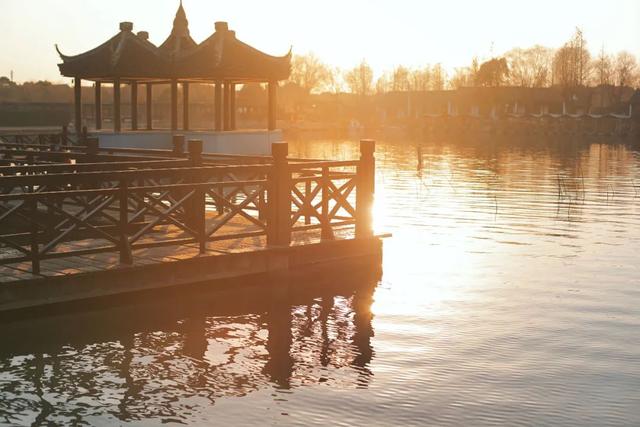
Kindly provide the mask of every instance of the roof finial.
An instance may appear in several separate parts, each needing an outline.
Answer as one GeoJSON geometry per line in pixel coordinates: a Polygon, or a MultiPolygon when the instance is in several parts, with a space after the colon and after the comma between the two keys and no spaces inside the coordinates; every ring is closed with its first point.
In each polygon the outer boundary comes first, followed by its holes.
{"type": "Polygon", "coordinates": [[[179,36],[185,36],[189,35],[188,22],[185,11],[183,7],[182,0],[180,0],[178,9],[175,16],[173,24],[173,28],[172,33],[179,36]]]}

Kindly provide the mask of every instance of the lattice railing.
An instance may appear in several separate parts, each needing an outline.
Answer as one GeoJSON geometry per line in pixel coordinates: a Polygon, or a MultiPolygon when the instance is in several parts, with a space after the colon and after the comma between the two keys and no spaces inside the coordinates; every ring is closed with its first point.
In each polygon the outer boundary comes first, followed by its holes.
{"type": "Polygon", "coordinates": [[[86,165],[74,170],[68,165],[26,167],[19,166],[0,168],[0,225],[0,264],[30,263],[32,273],[39,273],[41,261],[54,258],[109,252],[117,252],[121,263],[130,264],[136,252],[159,246],[197,245],[201,253],[208,251],[207,244],[215,241],[265,236],[265,245],[290,245],[292,232],[321,228],[321,239],[331,239],[335,227],[355,224],[356,236],[366,237],[371,234],[370,213],[373,191],[373,151],[363,151],[363,157],[356,161],[287,162],[285,143],[275,143],[272,164],[217,166],[203,166],[198,149],[191,150],[190,167],[177,160],[140,162],[137,169],[126,170],[133,165],[129,162],[121,162],[122,170],[109,170],[119,164],[101,164],[106,170],[96,170],[86,165]],[[10,174],[5,170],[18,167],[10,174]]]}

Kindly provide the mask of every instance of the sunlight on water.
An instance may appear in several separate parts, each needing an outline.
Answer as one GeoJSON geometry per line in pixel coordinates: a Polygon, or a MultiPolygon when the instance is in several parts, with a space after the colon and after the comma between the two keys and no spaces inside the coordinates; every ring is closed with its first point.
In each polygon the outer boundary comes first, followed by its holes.
{"type": "MultiPolygon", "coordinates": [[[[65,424],[74,423],[152,425],[167,423],[242,425],[248,424],[309,425],[640,425],[640,223],[640,151],[627,146],[562,142],[475,141],[466,143],[424,142],[377,142],[377,173],[374,218],[376,231],[394,234],[384,242],[383,278],[335,279],[290,293],[263,289],[138,305],[3,325],[0,329],[0,425],[65,424]]],[[[358,156],[358,143],[351,141],[291,142],[291,155],[352,160],[358,156]]]]}

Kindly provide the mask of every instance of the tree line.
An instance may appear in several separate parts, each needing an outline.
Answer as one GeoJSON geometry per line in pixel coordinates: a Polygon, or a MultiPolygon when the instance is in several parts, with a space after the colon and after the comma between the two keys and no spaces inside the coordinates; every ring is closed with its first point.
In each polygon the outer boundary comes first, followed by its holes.
{"type": "Polygon", "coordinates": [[[587,42],[580,27],[576,29],[571,38],[558,49],[537,45],[527,48],[514,48],[500,56],[481,61],[475,56],[469,66],[459,67],[448,73],[440,63],[419,68],[411,68],[400,65],[384,72],[375,81],[373,68],[364,60],[349,70],[330,67],[313,54],[294,55],[289,83],[298,86],[308,93],[334,92],[349,92],[360,95],[398,91],[422,91],[452,89],[467,87],[494,87],[507,86],[540,88],[554,86],[571,87],[607,85],[640,87],[640,73],[637,58],[626,50],[615,54],[607,53],[603,46],[594,58],[587,47],[587,42]]]}

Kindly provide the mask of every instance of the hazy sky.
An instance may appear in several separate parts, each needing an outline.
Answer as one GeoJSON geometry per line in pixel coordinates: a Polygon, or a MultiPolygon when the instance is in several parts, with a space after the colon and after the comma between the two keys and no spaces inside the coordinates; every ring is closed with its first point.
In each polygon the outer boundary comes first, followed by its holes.
{"type": "MultiPolygon", "coordinates": [[[[525,47],[538,43],[556,48],[570,37],[576,26],[582,27],[592,53],[598,51],[604,42],[605,49],[612,51],[625,49],[640,57],[640,0],[539,0],[531,1],[483,0],[452,1],[386,0],[329,0],[315,1],[293,0],[183,0],[193,37],[198,43],[212,33],[215,21],[227,21],[240,39],[270,54],[282,55],[293,45],[294,53],[314,52],[326,62],[346,69],[365,58],[378,73],[399,64],[414,66],[440,62],[447,68],[467,65],[475,54],[482,58],[505,52],[515,46],[525,47]]],[[[134,31],[147,30],[153,43],[160,44],[170,31],[179,0],[0,0],[0,76],[14,70],[16,81],[47,79],[61,82],[56,65],[60,61],[53,47],[56,42],[65,54],[77,54],[96,46],[116,34],[119,21],[134,21],[134,31]]]]}

